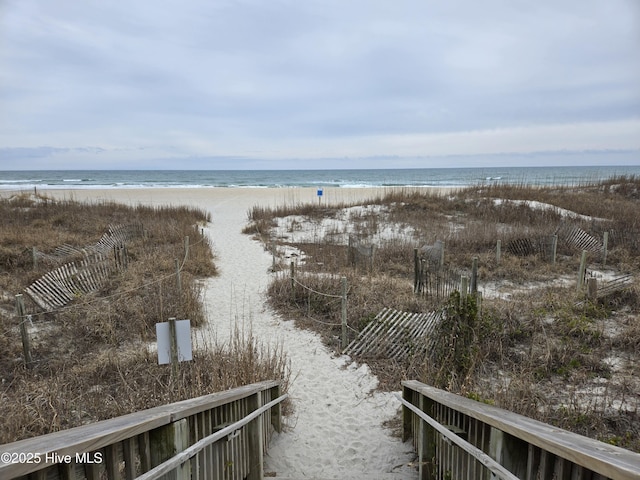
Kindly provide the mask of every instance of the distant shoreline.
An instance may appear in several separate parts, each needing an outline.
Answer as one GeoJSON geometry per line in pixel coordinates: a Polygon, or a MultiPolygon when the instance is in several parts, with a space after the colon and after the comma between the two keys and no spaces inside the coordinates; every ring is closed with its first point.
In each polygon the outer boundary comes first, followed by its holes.
{"type": "MultiPolygon", "coordinates": [[[[38,193],[60,200],[71,200],[89,202],[113,201],[133,205],[137,204],[158,205],[190,205],[194,206],[223,205],[233,202],[236,208],[246,210],[256,205],[270,206],[285,205],[294,205],[303,203],[348,204],[373,200],[395,191],[407,191],[413,188],[399,187],[352,188],[323,188],[323,195],[318,197],[316,188],[308,187],[260,188],[229,187],[225,188],[148,188],[69,189],[54,189],[38,188],[38,193]]],[[[433,187],[428,191],[446,194],[457,189],[454,187],[433,187]]],[[[0,197],[7,197],[17,193],[0,190],[0,197]]],[[[29,194],[34,192],[25,190],[21,193],[29,194]]]]}
{"type": "Polygon", "coordinates": [[[532,167],[500,167],[392,169],[296,170],[138,170],[0,171],[0,191],[7,190],[17,191],[37,189],[104,189],[189,188],[196,189],[229,188],[277,189],[288,188],[313,188],[317,189],[336,188],[352,189],[363,188],[422,188],[459,187],[497,184],[538,185],[578,185],[600,181],[617,176],[640,176],[640,165],[634,166],[620,166],[532,167]]]}

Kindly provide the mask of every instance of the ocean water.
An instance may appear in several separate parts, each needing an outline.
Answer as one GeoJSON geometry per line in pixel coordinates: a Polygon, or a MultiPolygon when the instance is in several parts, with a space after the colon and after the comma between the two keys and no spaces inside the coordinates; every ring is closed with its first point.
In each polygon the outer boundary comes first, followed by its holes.
{"type": "Polygon", "coordinates": [[[209,170],[205,171],[191,170],[138,170],[0,171],[0,189],[17,191],[38,188],[74,189],[79,188],[170,188],[243,187],[266,188],[291,187],[342,187],[346,188],[400,186],[423,187],[465,186],[499,182],[510,184],[543,185],[577,185],[606,179],[615,176],[626,175],[640,176],[640,166],[630,166],[514,167],[454,168],[327,170],[209,170]]]}

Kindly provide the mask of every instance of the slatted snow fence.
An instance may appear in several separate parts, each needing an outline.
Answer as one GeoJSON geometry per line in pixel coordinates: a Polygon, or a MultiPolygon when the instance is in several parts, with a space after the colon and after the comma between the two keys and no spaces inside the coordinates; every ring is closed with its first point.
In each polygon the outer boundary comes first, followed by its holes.
{"type": "Polygon", "coordinates": [[[420,355],[427,351],[433,343],[433,337],[430,335],[441,319],[442,312],[411,313],[385,308],[374,318],[346,348],[345,354],[362,357],[391,358],[398,360],[403,360],[414,355],[420,355]]]}

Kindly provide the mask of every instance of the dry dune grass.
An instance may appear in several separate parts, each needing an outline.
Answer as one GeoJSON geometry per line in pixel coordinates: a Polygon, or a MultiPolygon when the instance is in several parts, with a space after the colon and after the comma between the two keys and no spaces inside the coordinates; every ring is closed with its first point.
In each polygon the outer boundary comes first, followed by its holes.
{"type": "MultiPolygon", "coordinates": [[[[288,259],[274,262],[281,272],[269,289],[270,301],[283,314],[323,334],[329,344],[338,349],[341,332],[340,276],[347,277],[349,335],[351,339],[385,307],[416,313],[445,308],[456,322],[441,325],[438,346],[429,358],[412,358],[404,362],[386,358],[366,358],[385,388],[396,389],[403,378],[413,378],[615,444],[640,452],[640,379],[636,371],[640,341],[640,291],[635,284],[621,292],[588,302],[575,290],[581,254],[570,244],[559,242],[554,265],[542,253],[517,254],[505,248],[511,240],[554,234],[564,222],[600,238],[610,232],[606,265],[602,265],[602,255],[590,252],[587,256],[588,270],[612,275],[637,274],[640,269],[640,245],[637,240],[640,227],[640,178],[620,177],[597,183],[566,187],[532,187],[525,185],[481,185],[442,195],[414,189],[396,190],[368,203],[380,206],[375,222],[368,213],[350,220],[361,225],[348,227],[365,243],[374,241],[388,225],[402,226],[409,235],[378,240],[373,266],[351,262],[344,240],[335,230],[310,242],[298,231],[301,243],[284,242],[304,253],[305,258],[296,268],[296,278],[314,291],[334,295],[325,298],[290,282],[288,259]],[[469,275],[473,257],[478,257],[480,290],[486,290],[482,302],[477,305],[413,294],[414,248],[437,241],[445,242],[445,266],[469,275]],[[496,255],[497,239],[504,247],[499,264],[496,255]]],[[[324,217],[339,218],[345,205],[333,207],[306,205],[271,210],[260,207],[250,211],[246,233],[258,233],[263,240],[284,243],[275,232],[281,217],[295,215],[296,222],[316,225],[324,217]]]]}
{"type": "Polygon", "coordinates": [[[148,345],[155,341],[155,323],[172,317],[190,319],[194,327],[205,322],[199,279],[216,273],[211,247],[199,226],[210,220],[206,212],[186,207],[131,207],[109,202],[90,204],[24,195],[0,201],[0,290],[0,352],[0,397],[4,412],[0,421],[0,444],[79,425],[182,399],[189,398],[265,379],[288,378],[288,366],[283,352],[266,349],[249,332],[237,335],[230,346],[223,348],[212,345],[195,352],[193,361],[180,364],[178,379],[171,379],[168,366],[158,366],[155,353],[150,353],[148,345]],[[52,255],[58,246],[65,244],[80,248],[95,244],[112,224],[143,224],[145,235],[127,242],[128,267],[111,275],[98,291],[79,296],[63,308],[44,313],[25,295],[32,349],[33,363],[29,369],[24,366],[14,295],[59,264],[41,257],[34,268],[31,248],[52,255]],[[178,292],[176,276],[176,259],[182,267],[180,277],[182,289],[178,292]],[[188,254],[185,258],[185,237],[189,238],[188,254]]]}

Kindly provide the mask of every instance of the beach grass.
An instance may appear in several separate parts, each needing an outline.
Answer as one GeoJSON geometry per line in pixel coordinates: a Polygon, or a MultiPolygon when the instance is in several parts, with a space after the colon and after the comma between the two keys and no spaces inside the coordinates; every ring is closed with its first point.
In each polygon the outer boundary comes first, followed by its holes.
{"type": "Polygon", "coordinates": [[[202,279],[217,274],[210,241],[201,228],[211,220],[209,213],[200,209],[180,206],[129,206],[109,201],[82,202],[37,195],[22,194],[0,200],[0,293],[0,380],[3,414],[0,420],[0,443],[7,443],[168,403],[267,379],[282,379],[286,387],[289,369],[283,352],[273,347],[265,347],[249,332],[236,333],[232,342],[226,347],[208,343],[195,351],[193,361],[180,364],[178,378],[171,378],[169,366],[159,365],[152,347],[155,343],[155,323],[171,318],[190,319],[193,327],[202,326],[206,321],[202,300],[202,279]],[[81,249],[95,245],[112,225],[141,225],[144,233],[126,242],[127,267],[113,273],[95,291],[79,293],[66,306],[44,310],[24,294],[27,328],[31,342],[32,363],[25,366],[15,299],[31,283],[62,264],[83,259],[81,249]],[[78,253],[60,256],[56,249],[62,245],[74,246],[78,253]],[[180,266],[180,290],[177,284],[176,265],[180,266]],[[43,254],[34,258],[34,249],[43,254]]]}
{"type": "Polygon", "coordinates": [[[414,313],[451,308],[451,299],[413,294],[414,249],[442,240],[446,267],[470,275],[473,258],[478,260],[479,289],[485,293],[477,309],[455,314],[460,322],[469,324],[469,335],[460,337],[460,332],[439,331],[437,354],[423,358],[362,358],[379,377],[382,389],[397,390],[402,379],[411,378],[498,406],[592,437],[640,452],[640,381],[636,369],[640,339],[640,291],[635,283],[604,297],[585,301],[585,293],[575,290],[582,252],[569,242],[558,242],[555,263],[537,249],[527,252],[508,249],[511,242],[557,235],[564,224],[578,229],[601,241],[608,232],[606,265],[601,252],[587,252],[587,272],[604,283],[607,278],[631,274],[635,280],[640,270],[640,245],[637,241],[640,226],[640,177],[617,177],[604,181],[571,186],[481,185],[444,193],[423,189],[395,189],[363,203],[320,207],[311,205],[272,209],[257,207],[249,211],[246,233],[257,234],[275,251],[296,248],[296,257],[274,259],[274,268],[280,271],[269,287],[270,302],[285,318],[293,318],[298,325],[320,332],[329,346],[340,352],[341,328],[340,277],[347,278],[349,341],[385,307],[414,313]],[[346,240],[350,236],[362,245],[376,244],[373,261],[354,262],[346,240]],[[453,339],[466,342],[461,354],[449,354],[453,339]],[[294,262],[296,279],[307,289],[290,280],[289,262],[294,262]],[[502,256],[497,258],[497,240],[501,240],[502,256]]]}

